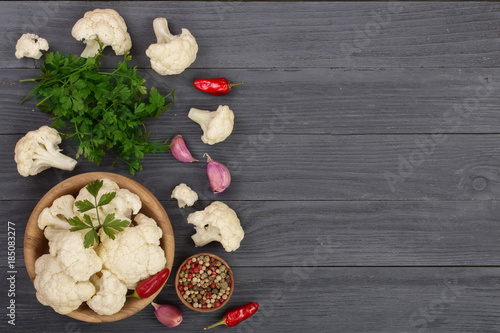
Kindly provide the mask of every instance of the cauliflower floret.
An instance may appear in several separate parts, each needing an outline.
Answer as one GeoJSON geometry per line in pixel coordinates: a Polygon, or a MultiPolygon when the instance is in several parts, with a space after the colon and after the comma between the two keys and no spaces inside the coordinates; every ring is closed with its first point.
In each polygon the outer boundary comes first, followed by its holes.
{"type": "Polygon", "coordinates": [[[209,111],[191,108],[188,114],[189,118],[199,124],[204,133],[201,138],[204,143],[211,145],[224,141],[232,132],[234,125],[234,112],[226,105],[220,105],[216,111],[209,111]]]}
{"type": "Polygon", "coordinates": [[[189,187],[184,183],[181,183],[175,187],[172,193],[171,198],[174,198],[178,200],[178,204],[179,208],[182,208],[186,206],[193,206],[194,202],[198,200],[198,196],[196,192],[189,187]]]}
{"type": "Polygon", "coordinates": [[[65,273],[55,258],[48,253],[38,258],[35,264],[35,270],[36,276],[34,280],[34,286],[37,291],[36,294],[38,301],[44,305],[51,306],[57,312],[61,314],[67,314],[75,310],[84,302],[90,299],[95,293],[95,287],[90,281],[78,282],[65,273]]]}
{"type": "Polygon", "coordinates": [[[68,275],[78,281],[88,281],[91,276],[102,269],[102,261],[93,248],[84,248],[84,237],[82,233],[61,229],[56,229],[51,227],[47,227],[44,233],[49,242],[49,251],[52,256],[54,256],[60,265],[61,269],[68,275]]]}
{"type": "Polygon", "coordinates": [[[126,189],[120,189],[116,191],[116,196],[109,204],[102,207],[102,211],[103,211],[105,215],[113,213],[115,214],[115,218],[123,220],[131,221],[132,214],[137,214],[142,207],[142,203],[138,195],[135,194],[126,189]]]}
{"type": "Polygon", "coordinates": [[[41,50],[47,51],[49,49],[49,45],[46,39],[42,38],[35,34],[26,33],[21,36],[17,42],[15,56],[19,59],[26,57],[35,59],[39,59],[43,55],[41,50]]]}
{"type": "Polygon", "coordinates": [[[30,175],[35,175],[51,167],[69,171],[74,169],[77,161],[60,153],[61,150],[58,146],[62,141],[58,131],[53,128],[46,126],[42,126],[37,130],[28,132],[25,136],[18,141],[15,147],[15,159],[18,171],[22,176],[26,177],[30,175]]]}
{"type": "Polygon", "coordinates": [[[97,249],[97,253],[103,261],[103,267],[115,275],[125,284],[128,289],[134,289],[139,281],[145,279],[161,270],[165,267],[166,263],[165,253],[160,246],[160,240],[162,236],[162,230],[157,225],[154,219],[152,219],[141,213],[135,217],[136,226],[126,228],[124,231],[117,234],[115,240],[111,240],[101,229],[100,234],[101,243],[97,249]]]}
{"type": "Polygon", "coordinates": [[[197,246],[201,247],[213,241],[217,241],[221,243],[226,251],[229,252],[237,250],[240,246],[240,242],[244,237],[244,233],[236,213],[224,203],[219,201],[215,201],[203,210],[192,213],[188,216],[187,221],[195,226],[196,232],[192,237],[193,240],[197,246]]]}
{"type": "Polygon", "coordinates": [[[157,40],[157,44],[151,44],[146,51],[146,55],[150,58],[151,65],[153,70],[162,75],[173,75],[182,73],[187,68],[195,61],[198,48],[196,40],[187,29],[183,28],[181,35],[172,35],[169,30],[166,18],[156,18],[153,22],[153,27],[157,40]]]}
{"type": "Polygon", "coordinates": [[[80,56],[86,58],[93,57],[98,53],[99,45],[97,39],[106,46],[111,46],[116,55],[122,55],[132,47],[130,35],[127,31],[127,27],[123,18],[113,9],[95,9],[95,10],[84,13],[84,17],[78,20],[72,29],[72,36],[79,41],[84,40],[86,47],[80,56]]]}
{"type": "MultiPolygon", "coordinates": [[[[111,192],[116,192],[115,198],[108,204],[98,208],[100,217],[103,218],[109,214],[114,213],[116,219],[131,221],[132,214],[137,214],[142,207],[142,203],[138,195],[135,194],[126,189],[120,189],[118,185],[113,181],[107,178],[103,179],[103,185],[100,189],[97,196],[97,203],[102,195],[111,192]]],[[[78,195],[75,199],[75,201],[80,201],[89,200],[93,205],[95,200],[85,187],[80,190],[78,195]]],[[[90,216],[95,226],[97,226],[97,213],[94,208],[83,213],[76,211],[76,215],[81,218],[86,214],[90,216]]]]}
{"type": "Polygon", "coordinates": [[[102,275],[99,279],[98,275],[94,275],[89,279],[94,285],[97,291],[97,292],[91,299],[87,301],[87,305],[94,311],[100,315],[111,315],[121,310],[126,301],[127,288],[117,277],[107,270],[101,270],[102,275]]]}
{"type": "Polygon", "coordinates": [[[38,220],[38,224],[39,228],[43,230],[47,227],[70,230],[71,226],[67,220],[75,216],[75,205],[74,207],[75,198],[71,195],[65,195],[58,198],[53,202],[52,206],[44,209],[40,214],[38,220]]]}

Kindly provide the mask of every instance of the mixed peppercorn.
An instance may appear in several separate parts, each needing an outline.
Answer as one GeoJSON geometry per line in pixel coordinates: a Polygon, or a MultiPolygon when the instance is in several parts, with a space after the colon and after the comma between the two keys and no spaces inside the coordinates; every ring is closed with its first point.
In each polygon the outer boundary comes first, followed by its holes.
{"type": "Polygon", "coordinates": [[[230,294],[232,286],[232,281],[228,269],[221,261],[205,255],[200,255],[190,259],[181,267],[181,271],[179,275],[179,283],[177,287],[182,297],[195,308],[203,309],[218,308],[227,300],[230,294]]]}

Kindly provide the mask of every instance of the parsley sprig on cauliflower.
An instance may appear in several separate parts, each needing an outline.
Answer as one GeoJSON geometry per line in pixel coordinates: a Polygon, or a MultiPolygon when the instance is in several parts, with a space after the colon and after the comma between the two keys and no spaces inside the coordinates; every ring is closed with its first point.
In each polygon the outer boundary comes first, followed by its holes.
{"type": "Polygon", "coordinates": [[[93,199],[87,187],[81,190],[76,200],[72,195],[66,195],[55,200],[51,207],[45,208],[39,216],[38,225],[49,241],[49,253],[38,258],[35,264],[36,277],[34,283],[37,299],[43,304],[51,307],[60,314],[67,314],[77,309],[84,302],[99,315],[110,315],[119,311],[125,303],[128,289],[134,289],[138,282],[159,272],[166,266],[165,251],[159,246],[163,233],[156,221],[138,212],[142,205],[138,196],[125,189],[120,189],[116,183],[108,179],[102,179],[102,185],[96,194],[97,203],[111,191],[117,192],[110,204],[97,207],[99,212],[88,211],[92,224],[98,226],[97,214],[118,216],[129,224],[121,232],[113,234],[114,239],[101,227],[98,231],[101,241],[88,248],[84,247],[85,230],[70,231],[73,227],[69,222],[71,218],[81,213],[75,202],[93,199]],[[135,221],[136,225],[130,222],[135,221]]]}

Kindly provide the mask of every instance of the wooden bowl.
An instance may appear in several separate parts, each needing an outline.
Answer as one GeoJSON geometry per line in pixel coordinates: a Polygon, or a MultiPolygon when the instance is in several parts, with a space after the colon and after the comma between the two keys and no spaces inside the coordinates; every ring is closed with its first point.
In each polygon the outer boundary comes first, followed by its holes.
{"type": "MultiPolygon", "coordinates": [[[[163,207],[150,191],[140,184],[133,180],[123,176],[116,174],[104,172],[93,172],[78,175],[63,181],[54,187],[44,195],[35,207],[28,221],[25,233],[24,244],[24,255],[26,267],[32,283],[35,277],[35,261],[44,254],[49,253],[48,242],[44,235],[43,231],[38,227],[38,216],[44,208],[51,206],[54,200],[66,194],[70,194],[76,197],[81,189],[94,180],[107,178],[117,183],[120,188],[128,189],[139,196],[142,202],[142,207],[140,212],[155,220],[164,233],[160,245],[164,249],[167,261],[165,268],[172,269],[175,249],[175,245],[172,227],[168,217],[163,207]]],[[[99,315],[92,310],[84,303],[76,310],[66,315],[78,320],[97,323],[117,321],[128,317],[136,313],[152,302],[159,292],[146,299],[128,298],[124,306],[119,312],[112,315],[99,315]]]]}
{"type": "Polygon", "coordinates": [[[215,311],[221,309],[228,302],[232,295],[234,290],[234,276],[232,271],[227,263],[223,259],[216,255],[208,253],[199,253],[189,257],[180,265],[175,278],[175,289],[179,298],[184,305],[190,309],[195,311],[200,312],[206,313],[215,311]],[[178,287],[179,283],[179,276],[183,266],[186,265],[189,260],[193,258],[200,256],[208,256],[213,258],[222,262],[222,264],[226,266],[228,272],[231,280],[231,286],[230,292],[227,298],[220,307],[207,309],[196,308],[193,306],[183,298],[178,287]]]}

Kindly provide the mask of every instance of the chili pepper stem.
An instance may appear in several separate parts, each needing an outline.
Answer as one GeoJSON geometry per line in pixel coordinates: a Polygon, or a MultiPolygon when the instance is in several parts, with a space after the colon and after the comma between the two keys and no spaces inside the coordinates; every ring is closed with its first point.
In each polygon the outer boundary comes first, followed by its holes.
{"type": "Polygon", "coordinates": [[[155,309],[157,309],[159,305],[157,303],[151,302],[151,305],[154,306],[155,309]]]}
{"type": "Polygon", "coordinates": [[[209,326],[204,328],[204,330],[207,330],[220,325],[225,325],[226,323],[226,318],[224,318],[218,322],[213,324],[209,326]]]}
{"type": "Polygon", "coordinates": [[[136,290],[135,289],[133,294],[130,294],[125,297],[130,298],[132,297],[141,299],[141,298],[138,294],[136,290]]]}
{"type": "Polygon", "coordinates": [[[240,83],[229,83],[229,88],[231,88],[235,86],[237,86],[243,84],[243,82],[238,82],[240,83]]]}

